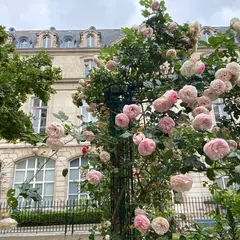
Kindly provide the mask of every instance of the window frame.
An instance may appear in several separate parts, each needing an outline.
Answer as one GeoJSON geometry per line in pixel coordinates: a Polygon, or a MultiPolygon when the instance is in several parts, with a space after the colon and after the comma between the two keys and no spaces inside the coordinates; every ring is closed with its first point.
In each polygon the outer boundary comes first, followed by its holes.
{"type": "Polygon", "coordinates": [[[64,48],[74,48],[74,42],[72,38],[71,37],[67,37],[65,38],[64,39],[64,43],[63,44],[64,48]]]}
{"type": "Polygon", "coordinates": [[[88,34],[86,38],[86,47],[89,48],[94,48],[95,46],[95,38],[92,34],[88,34]]]}
{"type": "Polygon", "coordinates": [[[51,46],[51,38],[49,34],[45,34],[43,37],[42,42],[42,47],[45,48],[50,48],[51,46]],[[48,39],[46,42],[45,44],[45,39],[48,39]]]}
{"type": "Polygon", "coordinates": [[[21,38],[19,41],[18,48],[20,49],[29,48],[30,47],[29,40],[26,38],[21,38]],[[23,45],[22,42],[23,40],[26,44],[23,45]]]}
{"type": "Polygon", "coordinates": [[[34,119],[32,123],[33,125],[34,132],[40,134],[40,135],[44,135],[46,133],[47,123],[48,107],[48,103],[44,103],[43,101],[36,97],[33,97],[31,100],[31,111],[32,115],[37,119],[34,119]],[[41,117],[42,113],[42,110],[46,110],[45,124],[46,123],[45,125],[46,126],[41,126],[42,115],[41,117]],[[39,100],[39,106],[34,106],[34,100],[37,99],[39,100]],[[38,119],[34,113],[34,110],[39,110],[39,116],[38,119]],[[36,130],[35,131],[34,122],[37,121],[38,121],[38,125],[36,130]],[[44,133],[41,133],[41,128],[42,128],[44,127],[44,133]],[[42,105],[45,104],[45,106],[42,105]]]}
{"type": "Polygon", "coordinates": [[[210,32],[208,31],[204,31],[202,34],[202,40],[208,43],[209,38],[212,36],[210,32]]]}

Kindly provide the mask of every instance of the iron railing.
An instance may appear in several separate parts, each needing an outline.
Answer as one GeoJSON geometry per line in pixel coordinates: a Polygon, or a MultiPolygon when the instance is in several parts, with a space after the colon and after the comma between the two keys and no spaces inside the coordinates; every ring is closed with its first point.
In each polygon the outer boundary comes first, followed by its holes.
{"type": "MultiPolygon", "coordinates": [[[[81,200],[77,201],[55,201],[31,203],[22,202],[15,211],[10,211],[9,207],[4,203],[0,203],[0,219],[9,216],[16,219],[19,225],[14,229],[8,232],[9,231],[0,230],[0,234],[11,233],[32,233],[55,232],[61,232],[67,234],[72,234],[76,231],[87,231],[95,226],[99,227],[103,213],[100,209],[92,207],[92,200],[81,200]]],[[[181,228],[182,227],[191,227],[195,223],[207,226],[211,226],[216,223],[211,217],[209,213],[215,211],[218,204],[214,202],[211,197],[190,197],[185,199],[180,203],[175,203],[174,205],[176,218],[181,228]]],[[[220,209],[224,215],[224,209],[220,209]]]]}

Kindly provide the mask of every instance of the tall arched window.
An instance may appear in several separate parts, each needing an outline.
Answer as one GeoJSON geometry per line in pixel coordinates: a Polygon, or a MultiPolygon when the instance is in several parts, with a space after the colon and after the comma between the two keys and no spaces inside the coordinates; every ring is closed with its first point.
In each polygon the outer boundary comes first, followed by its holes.
{"type": "Polygon", "coordinates": [[[20,40],[19,43],[18,47],[21,48],[29,48],[30,44],[29,46],[29,42],[28,39],[24,38],[20,40]]]}
{"type": "Polygon", "coordinates": [[[211,35],[208,31],[204,31],[206,32],[203,32],[202,36],[202,40],[206,42],[208,42],[208,40],[211,36],[211,35]]]}
{"type": "Polygon", "coordinates": [[[92,35],[88,35],[87,38],[87,47],[90,48],[94,47],[94,37],[92,35]]]}
{"type": "Polygon", "coordinates": [[[45,35],[43,38],[43,48],[50,48],[51,46],[51,39],[49,35],[45,35]]]}
{"type": "Polygon", "coordinates": [[[74,47],[74,43],[72,38],[69,37],[69,38],[64,39],[64,48],[73,48],[74,47]]]}
{"type": "Polygon", "coordinates": [[[78,183],[85,180],[85,174],[83,174],[80,170],[81,167],[84,166],[88,165],[88,159],[86,156],[82,156],[80,157],[75,159],[69,162],[69,167],[68,182],[69,180],[68,189],[68,200],[74,200],[82,198],[88,198],[88,193],[83,192],[85,193],[80,192],[80,188],[78,183]]]}
{"type": "Polygon", "coordinates": [[[14,189],[16,189],[16,194],[20,193],[19,192],[18,186],[19,188],[23,182],[27,180],[30,181],[30,186],[34,188],[39,188],[38,192],[41,196],[44,201],[48,201],[53,200],[54,189],[55,169],[55,161],[51,159],[47,161],[47,159],[43,157],[30,157],[16,163],[15,169],[14,184],[14,189]],[[43,167],[38,173],[38,171],[43,165],[43,167]],[[34,178],[32,177],[36,174],[34,178]]]}

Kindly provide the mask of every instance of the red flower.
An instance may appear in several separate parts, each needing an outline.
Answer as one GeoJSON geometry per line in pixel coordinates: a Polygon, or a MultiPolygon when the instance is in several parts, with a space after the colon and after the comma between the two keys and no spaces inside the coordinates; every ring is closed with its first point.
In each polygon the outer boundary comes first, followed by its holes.
{"type": "Polygon", "coordinates": [[[89,146],[84,146],[82,149],[82,154],[86,154],[88,150],[89,146]]]}

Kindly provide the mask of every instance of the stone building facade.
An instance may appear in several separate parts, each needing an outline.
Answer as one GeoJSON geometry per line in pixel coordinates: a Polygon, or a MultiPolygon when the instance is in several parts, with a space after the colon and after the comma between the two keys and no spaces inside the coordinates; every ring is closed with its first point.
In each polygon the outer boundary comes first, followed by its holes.
{"type": "MultiPolygon", "coordinates": [[[[33,96],[29,96],[28,100],[22,107],[26,113],[32,113],[36,118],[33,123],[34,130],[38,133],[45,133],[46,127],[49,123],[56,120],[52,115],[60,110],[66,113],[73,124],[80,124],[79,120],[76,116],[80,114],[84,115],[86,121],[91,120],[91,116],[86,112],[84,106],[81,108],[77,108],[73,105],[71,96],[77,89],[79,79],[87,77],[89,70],[94,67],[93,56],[99,54],[101,46],[114,44],[122,37],[122,33],[120,29],[97,30],[94,26],[86,30],[73,30],[59,31],[52,27],[48,30],[40,31],[17,31],[10,27],[8,42],[16,45],[18,51],[22,56],[35,54],[42,50],[46,50],[51,57],[55,67],[61,67],[63,74],[63,79],[55,84],[56,94],[52,95],[48,103],[44,103],[33,96]]],[[[43,200],[64,200],[84,197],[88,196],[83,193],[80,194],[76,186],[75,181],[80,181],[84,178],[80,174],[78,168],[87,163],[87,159],[81,156],[81,145],[72,142],[68,144],[55,155],[51,159],[37,176],[31,181],[32,187],[38,187],[43,200]],[[67,177],[62,177],[62,169],[68,168],[69,172],[67,177]]],[[[32,177],[52,153],[50,149],[40,146],[34,147],[25,143],[12,144],[0,141],[0,202],[6,201],[7,190],[13,187],[17,188],[23,181],[32,177]]],[[[204,196],[209,194],[208,190],[202,187],[203,182],[207,178],[202,174],[192,174],[194,185],[188,196],[204,196]]],[[[202,29],[202,36],[205,41],[217,31],[225,31],[224,27],[215,29],[207,27],[202,29]]],[[[198,57],[202,54],[209,54],[209,49],[200,48],[194,55],[198,57]]],[[[219,108],[218,114],[223,114],[221,104],[215,109],[219,108]]]]}

